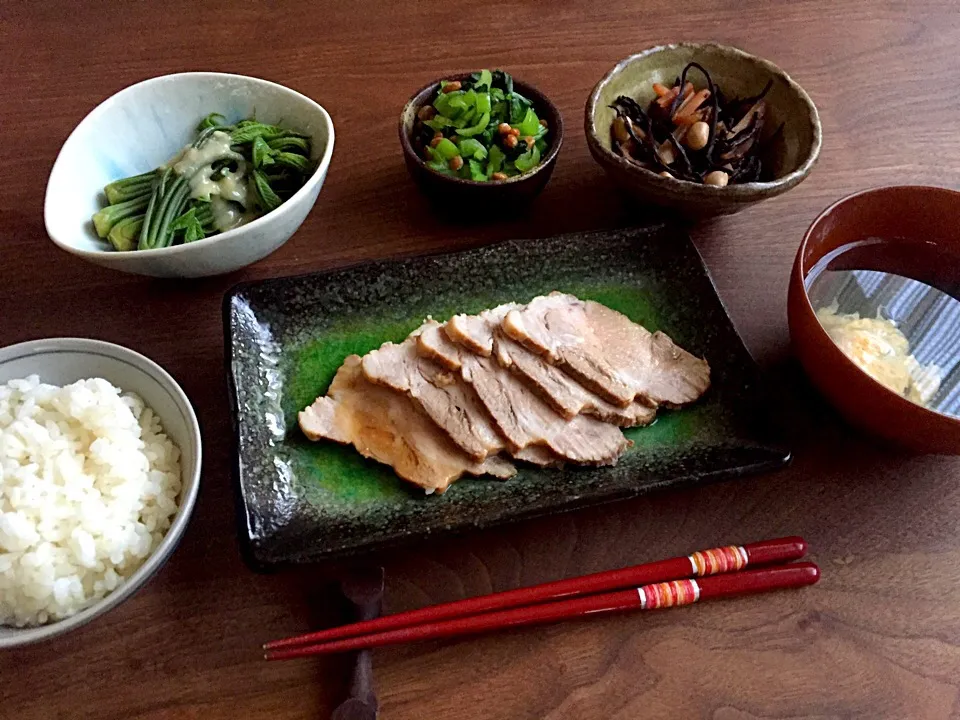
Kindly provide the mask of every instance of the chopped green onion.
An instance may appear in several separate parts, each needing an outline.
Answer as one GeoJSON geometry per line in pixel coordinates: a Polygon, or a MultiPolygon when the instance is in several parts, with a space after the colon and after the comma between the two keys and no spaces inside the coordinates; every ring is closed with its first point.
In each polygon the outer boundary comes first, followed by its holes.
{"type": "Polygon", "coordinates": [[[477,160],[471,159],[468,162],[470,178],[475,181],[485,181],[488,179],[482,164],[482,163],[477,160]]]}
{"type": "Polygon", "coordinates": [[[455,144],[447,138],[443,138],[434,148],[434,152],[440,155],[444,160],[448,160],[459,154],[459,150],[455,144]]]}
{"type": "Polygon", "coordinates": [[[532,108],[528,108],[519,126],[519,129],[522,136],[534,136],[542,127],[539,123],[539,119],[536,113],[532,108]]]}
{"type": "Polygon", "coordinates": [[[476,118],[476,108],[472,107],[458,117],[453,123],[453,127],[460,129],[465,127],[476,118]]]}
{"type": "Polygon", "coordinates": [[[489,149],[487,172],[488,176],[501,171],[506,156],[505,155],[498,145],[494,145],[489,149]]]}
{"type": "Polygon", "coordinates": [[[457,134],[462,137],[470,137],[479,134],[485,130],[490,120],[490,113],[484,113],[476,124],[471,127],[460,129],[457,134]]]}
{"type": "Polygon", "coordinates": [[[422,113],[427,119],[416,118],[414,122],[414,141],[428,168],[439,173],[477,180],[490,180],[495,173],[498,180],[530,171],[542,162],[549,148],[550,128],[542,125],[532,101],[515,90],[512,76],[500,70],[483,70],[473,73],[454,90],[446,81],[440,83],[431,99],[432,113],[422,113]],[[523,142],[517,143],[500,133],[498,128],[505,123],[518,131],[523,142]],[[450,169],[449,161],[458,154],[463,161],[455,172],[450,169]]]}
{"type": "Polygon", "coordinates": [[[492,105],[490,95],[489,93],[481,93],[476,95],[475,107],[478,113],[490,113],[492,109],[492,105]]]}
{"type": "Polygon", "coordinates": [[[517,169],[522,172],[527,172],[539,164],[541,157],[539,149],[535,145],[531,149],[517,157],[514,164],[517,169]]]}
{"type": "Polygon", "coordinates": [[[459,154],[465,158],[474,158],[478,160],[484,160],[487,156],[487,150],[478,140],[471,138],[463,138],[459,143],[459,154]]]}

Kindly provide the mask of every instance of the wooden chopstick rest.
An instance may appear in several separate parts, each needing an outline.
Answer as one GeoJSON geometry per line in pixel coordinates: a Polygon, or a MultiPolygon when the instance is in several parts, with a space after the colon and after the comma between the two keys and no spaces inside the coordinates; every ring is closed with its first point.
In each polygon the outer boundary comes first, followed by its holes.
{"type": "MultiPolygon", "coordinates": [[[[372,657],[370,649],[360,649],[355,658],[348,698],[341,703],[332,713],[331,720],[375,720],[379,715],[379,704],[376,696],[373,679],[372,657]]],[[[381,615],[384,584],[383,567],[378,567],[353,572],[341,581],[341,591],[353,607],[353,613],[358,621],[370,621],[381,615]]]]}

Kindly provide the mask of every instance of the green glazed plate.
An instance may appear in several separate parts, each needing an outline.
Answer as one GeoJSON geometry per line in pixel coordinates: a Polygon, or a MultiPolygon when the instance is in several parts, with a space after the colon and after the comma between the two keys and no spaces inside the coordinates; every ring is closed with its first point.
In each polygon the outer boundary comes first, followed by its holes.
{"type": "Polygon", "coordinates": [[[660,225],[653,228],[570,235],[548,239],[515,241],[462,253],[367,264],[333,272],[241,284],[226,295],[224,307],[226,354],[236,440],[235,470],[239,491],[240,526],[248,561],[259,568],[333,558],[453,531],[486,526],[634,496],[658,488],[702,483],[780,467],[789,461],[789,451],[768,436],[757,368],[732,325],[692,242],[681,232],[660,225]],[[457,312],[476,312],[508,301],[523,301],[558,289],[615,308],[651,330],[662,329],[686,349],[709,360],[713,386],[698,403],[680,411],[662,411],[654,425],[625,432],[635,443],[615,467],[547,470],[524,466],[510,481],[465,477],[441,496],[428,496],[398,479],[389,468],[363,458],[351,447],[307,441],[297,428],[296,413],[324,392],[345,356],[364,353],[389,340],[399,342],[429,314],[440,321],[457,312]]]}

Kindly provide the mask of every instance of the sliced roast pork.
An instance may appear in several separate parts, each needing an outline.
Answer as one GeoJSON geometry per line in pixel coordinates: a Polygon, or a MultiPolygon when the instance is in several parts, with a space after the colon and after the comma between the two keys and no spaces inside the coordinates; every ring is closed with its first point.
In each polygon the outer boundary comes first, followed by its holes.
{"type": "MultiPolygon", "coordinates": [[[[462,380],[458,374],[417,353],[417,338],[423,329],[418,329],[401,344],[387,343],[363,357],[361,363],[363,374],[368,380],[406,394],[458,445],[478,462],[505,450],[508,446],[472,386],[462,380]]],[[[539,465],[548,466],[559,464],[558,458],[545,447],[531,447],[514,453],[515,458],[539,465]]]]}
{"type": "Polygon", "coordinates": [[[663,332],[651,333],[622,314],[593,301],[583,301],[569,294],[553,293],[535,299],[522,308],[509,310],[501,324],[502,330],[510,337],[559,366],[591,390],[618,406],[625,407],[637,399],[652,405],[678,406],[697,400],[710,385],[709,365],[678,346],[663,332]]]}
{"type": "Polygon", "coordinates": [[[517,471],[511,463],[499,456],[491,456],[480,462],[473,459],[449,438],[408,395],[371,382],[363,376],[360,356],[350,355],[339,369],[326,396],[322,396],[298,415],[299,424],[305,435],[312,440],[327,439],[354,446],[363,455],[391,466],[401,478],[425,489],[427,493],[444,492],[449,485],[464,474],[481,475],[488,474],[503,478],[513,476],[517,471]]]}
{"type": "Polygon", "coordinates": [[[426,414],[446,432],[454,442],[475,459],[480,461],[503,450],[506,444],[473,389],[456,374],[417,353],[417,339],[418,331],[401,344],[388,343],[362,357],[362,370],[368,380],[407,394],[421,405],[426,414]]]}
{"type": "Polygon", "coordinates": [[[509,303],[485,310],[476,315],[459,314],[452,317],[444,326],[444,332],[452,340],[485,357],[491,356],[494,351],[494,330],[498,328],[506,314],[513,310],[523,309],[523,305],[516,303],[509,303]]]}
{"type": "Polygon", "coordinates": [[[493,359],[473,352],[451,341],[438,323],[431,321],[426,324],[417,339],[418,352],[452,370],[458,370],[462,378],[472,386],[513,450],[540,445],[546,446],[561,458],[575,463],[601,465],[614,464],[629,444],[617,427],[584,415],[578,415],[568,420],[555,411],[516,375],[493,359]]]}
{"type": "Polygon", "coordinates": [[[443,328],[450,339],[483,356],[494,356],[500,365],[518,373],[559,413],[569,420],[581,413],[624,427],[648,425],[655,418],[656,410],[641,401],[633,401],[625,407],[614,405],[586,388],[561,369],[506,335],[499,327],[507,313],[524,307],[516,304],[507,304],[473,315],[456,315],[443,328]]]}

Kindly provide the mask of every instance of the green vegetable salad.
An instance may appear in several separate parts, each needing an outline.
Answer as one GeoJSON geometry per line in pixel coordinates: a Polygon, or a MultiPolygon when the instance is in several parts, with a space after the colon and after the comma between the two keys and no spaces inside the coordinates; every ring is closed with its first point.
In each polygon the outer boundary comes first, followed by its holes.
{"type": "Polygon", "coordinates": [[[214,113],[203,119],[197,128],[197,138],[163,166],[147,173],[112,182],[103,189],[109,204],[92,217],[95,231],[118,251],[145,250],[192,242],[240,226],[278,207],[304,185],[314,170],[310,138],[299,132],[259,122],[251,117],[229,126],[222,115],[214,113]]]}
{"type": "Polygon", "coordinates": [[[436,172],[475,181],[502,181],[532,170],[540,164],[548,146],[549,126],[536,113],[532,102],[514,89],[512,76],[502,71],[483,70],[473,74],[465,81],[441,82],[431,105],[420,108],[414,128],[413,141],[428,167],[436,172]]]}

